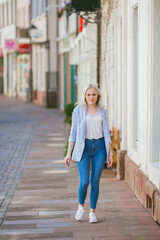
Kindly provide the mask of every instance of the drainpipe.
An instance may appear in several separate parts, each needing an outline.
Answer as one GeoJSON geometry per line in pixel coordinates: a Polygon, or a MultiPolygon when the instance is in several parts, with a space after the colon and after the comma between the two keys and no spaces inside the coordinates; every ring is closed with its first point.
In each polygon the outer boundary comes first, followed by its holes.
{"type": "MultiPolygon", "coordinates": [[[[28,92],[27,96],[27,100],[28,102],[32,102],[33,101],[32,97],[33,97],[32,91],[33,93],[33,65],[32,67],[33,61],[32,62],[33,53],[32,40],[30,35],[29,34],[30,44],[30,64],[29,77],[28,92]]],[[[31,25],[32,15],[32,0],[30,2],[30,23],[31,25]]]]}
{"type": "MultiPolygon", "coordinates": [[[[100,70],[101,60],[101,20],[98,20],[97,25],[97,84],[99,88],[100,86],[100,72],[101,68],[100,70]]],[[[98,16],[101,12],[101,6],[98,11],[98,16]]]]}
{"type": "MultiPolygon", "coordinates": [[[[57,74],[56,78],[57,82],[57,107],[61,108],[60,107],[60,102],[61,104],[60,99],[60,87],[58,69],[59,71],[59,64],[60,58],[59,60],[59,55],[58,48],[59,50],[58,45],[58,41],[56,41],[56,53],[57,57],[56,59],[57,63],[55,64],[57,64],[56,71],[57,69],[57,74]]],[[[57,38],[59,33],[58,30],[58,23],[57,10],[56,13],[56,38],[57,38]]],[[[59,3],[59,1],[57,0],[56,1],[57,6],[59,3]]]]}
{"type": "MultiPolygon", "coordinates": [[[[18,34],[17,27],[18,29],[17,24],[17,0],[15,0],[15,19],[16,33],[16,39],[19,40],[18,36],[18,34]]],[[[15,70],[16,74],[16,90],[15,88],[16,92],[16,99],[18,96],[18,90],[17,75],[17,66],[15,70]]],[[[15,60],[17,63],[17,54],[15,51],[15,60]]],[[[19,45],[19,41],[18,42],[18,47],[19,45]]]]}
{"type": "MultiPolygon", "coordinates": [[[[48,58],[48,72],[46,80],[47,81],[46,84],[46,101],[47,99],[46,103],[46,107],[49,107],[49,95],[48,97],[49,92],[48,92],[50,77],[51,77],[50,74],[50,48],[49,33],[49,8],[46,12],[46,23],[47,27],[46,25],[47,37],[47,42],[48,58]]],[[[49,0],[47,0],[47,7],[49,4],[49,0]]]]}

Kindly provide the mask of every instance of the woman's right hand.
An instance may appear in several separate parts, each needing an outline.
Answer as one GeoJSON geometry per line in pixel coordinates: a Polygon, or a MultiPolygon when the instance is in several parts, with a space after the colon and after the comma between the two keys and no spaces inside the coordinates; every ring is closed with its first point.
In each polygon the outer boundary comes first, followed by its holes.
{"type": "Polygon", "coordinates": [[[65,164],[68,166],[70,166],[71,155],[69,154],[67,154],[65,158],[65,164]]]}

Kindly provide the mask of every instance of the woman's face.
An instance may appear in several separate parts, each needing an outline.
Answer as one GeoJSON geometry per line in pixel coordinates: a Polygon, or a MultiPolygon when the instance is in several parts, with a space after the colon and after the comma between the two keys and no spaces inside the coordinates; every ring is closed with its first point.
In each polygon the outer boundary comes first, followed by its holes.
{"type": "Polygon", "coordinates": [[[98,99],[98,95],[97,91],[93,88],[90,88],[86,91],[85,98],[87,105],[92,105],[96,104],[98,99]]]}

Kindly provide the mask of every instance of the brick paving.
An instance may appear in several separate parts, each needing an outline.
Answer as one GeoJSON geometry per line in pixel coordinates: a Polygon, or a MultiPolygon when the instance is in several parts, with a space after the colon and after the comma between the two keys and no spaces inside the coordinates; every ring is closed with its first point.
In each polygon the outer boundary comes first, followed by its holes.
{"type": "Polygon", "coordinates": [[[100,187],[100,194],[96,214],[99,221],[97,224],[88,224],[89,202],[89,198],[90,186],[88,193],[85,207],[86,209],[86,214],[83,222],[77,222],[74,217],[78,204],[78,187],[79,181],[76,163],[72,162],[70,167],[65,166],[62,153],[66,136],[68,130],[63,123],[63,113],[56,109],[47,109],[39,107],[30,103],[26,103],[19,100],[7,98],[0,96],[0,129],[1,161],[0,159],[1,169],[0,196],[2,200],[1,204],[2,220],[0,232],[0,239],[9,240],[28,240],[33,239],[40,240],[63,239],[68,240],[74,239],[101,240],[105,239],[112,240],[160,240],[160,226],[157,225],[146,209],[142,206],[128,186],[125,181],[117,181],[113,171],[110,169],[104,169],[101,180],[100,187]]]}

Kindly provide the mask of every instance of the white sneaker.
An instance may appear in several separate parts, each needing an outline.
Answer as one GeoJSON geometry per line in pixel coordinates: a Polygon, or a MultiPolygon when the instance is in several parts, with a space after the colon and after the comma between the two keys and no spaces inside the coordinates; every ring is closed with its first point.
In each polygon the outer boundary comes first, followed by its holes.
{"type": "Polygon", "coordinates": [[[96,216],[94,212],[90,211],[89,216],[89,223],[94,223],[98,222],[96,216]]]}
{"type": "Polygon", "coordinates": [[[84,214],[85,212],[84,207],[80,206],[79,206],[75,216],[75,219],[80,221],[83,220],[84,214]]]}

